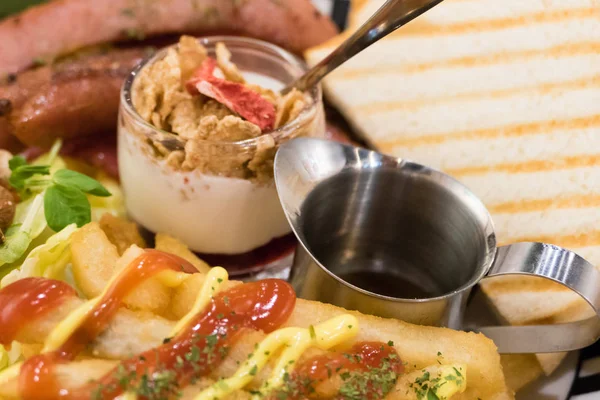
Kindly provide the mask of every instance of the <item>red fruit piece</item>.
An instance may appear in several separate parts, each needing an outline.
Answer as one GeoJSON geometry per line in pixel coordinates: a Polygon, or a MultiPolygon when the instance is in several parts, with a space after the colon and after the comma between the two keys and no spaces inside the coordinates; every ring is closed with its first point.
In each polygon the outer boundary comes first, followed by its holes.
{"type": "Polygon", "coordinates": [[[258,93],[239,83],[227,81],[223,79],[215,77],[213,73],[216,67],[216,61],[209,57],[202,64],[194,73],[190,79],[186,84],[186,90],[192,94],[196,94],[200,93],[217,101],[222,104],[248,121],[260,127],[261,131],[269,130],[273,129],[276,117],[275,106],[258,93]]]}

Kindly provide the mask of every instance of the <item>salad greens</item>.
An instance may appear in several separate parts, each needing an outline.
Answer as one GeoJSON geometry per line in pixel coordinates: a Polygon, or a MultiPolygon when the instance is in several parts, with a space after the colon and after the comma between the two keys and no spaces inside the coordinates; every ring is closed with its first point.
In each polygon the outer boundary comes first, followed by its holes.
{"type": "Polygon", "coordinates": [[[70,246],[72,234],[78,229],[75,224],[71,224],[59,232],[54,234],[44,243],[31,250],[25,259],[20,268],[12,271],[0,280],[0,289],[20,279],[28,277],[41,277],[64,280],[65,269],[71,260],[70,246]]]}
{"type": "Polygon", "coordinates": [[[49,152],[30,164],[21,156],[15,156],[8,162],[11,172],[9,183],[17,190],[22,202],[18,204],[14,223],[5,233],[5,240],[0,246],[0,266],[16,262],[24,255],[34,239],[39,236],[48,226],[53,232],[59,232],[71,224],[81,227],[92,220],[92,214],[89,196],[108,197],[112,194],[98,181],[84,174],[67,169],[65,163],[58,155],[62,143],[58,140],[49,152]]]}
{"type": "Polygon", "coordinates": [[[11,174],[9,181],[12,186],[18,190],[22,198],[26,198],[37,193],[42,193],[44,200],[44,214],[49,227],[57,232],[73,222],[81,226],[91,221],[91,207],[86,193],[96,196],[107,197],[112,194],[98,181],[81,173],[66,169],[52,170],[51,166],[55,159],[61,142],[57,142],[46,158],[40,161],[47,161],[48,165],[28,164],[22,156],[13,157],[9,163],[11,174]]]}
{"type": "Polygon", "coordinates": [[[32,241],[44,231],[47,225],[44,215],[43,198],[41,193],[33,197],[18,205],[14,222],[7,230],[4,234],[5,238],[4,242],[0,246],[0,266],[15,262],[20,259],[27,250],[32,241]]]}

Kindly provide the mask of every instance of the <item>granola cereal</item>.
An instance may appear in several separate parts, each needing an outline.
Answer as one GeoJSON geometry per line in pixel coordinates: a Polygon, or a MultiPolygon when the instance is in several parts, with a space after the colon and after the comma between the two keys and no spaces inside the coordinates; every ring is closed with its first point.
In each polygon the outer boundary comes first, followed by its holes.
{"type": "MultiPolygon", "coordinates": [[[[271,134],[272,130],[281,127],[297,118],[311,103],[310,96],[295,89],[284,96],[266,88],[248,83],[238,68],[231,60],[231,53],[223,43],[217,43],[215,50],[216,59],[211,58],[197,39],[187,36],[182,36],[178,47],[169,49],[164,57],[145,67],[139,74],[134,85],[132,98],[135,109],[144,120],[165,131],[178,135],[185,143],[184,150],[171,154],[158,143],[153,143],[159,155],[167,159],[169,166],[178,169],[266,182],[272,179],[273,158],[277,148],[276,140],[271,134]],[[245,151],[233,150],[232,144],[254,138],[254,143],[244,147],[245,151]]],[[[310,135],[307,130],[299,129],[293,136],[310,135]]]]}

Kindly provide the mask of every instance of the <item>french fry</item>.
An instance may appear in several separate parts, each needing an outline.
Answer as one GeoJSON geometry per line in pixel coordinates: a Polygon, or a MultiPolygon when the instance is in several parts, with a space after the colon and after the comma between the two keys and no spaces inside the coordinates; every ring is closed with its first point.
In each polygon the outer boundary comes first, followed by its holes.
{"type": "Polygon", "coordinates": [[[86,297],[91,298],[98,296],[102,291],[110,278],[114,273],[119,255],[116,246],[111,243],[98,223],[93,222],[84,226],[73,234],[71,247],[72,257],[73,273],[75,281],[78,287],[86,297]]]}
{"type": "MultiPolygon", "coordinates": [[[[360,334],[355,340],[391,341],[405,364],[405,372],[398,381],[394,390],[387,395],[386,400],[416,400],[414,386],[418,378],[422,381],[425,372],[430,372],[431,378],[435,378],[436,371],[441,371],[444,367],[461,366],[468,383],[465,392],[452,395],[451,400],[474,400],[478,398],[493,400],[506,400],[514,398],[506,389],[498,355],[492,342],[479,334],[469,334],[441,328],[415,326],[399,321],[364,315],[356,312],[350,312],[358,318],[360,325],[360,334]]],[[[160,319],[137,312],[122,312],[111,322],[110,337],[103,335],[93,343],[92,353],[97,353],[100,348],[117,347],[110,357],[127,358],[141,350],[135,342],[144,342],[144,346],[149,348],[162,344],[159,334],[151,341],[146,334],[133,326],[144,325],[152,330],[152,324],[160,323],[160,319]],[[130,347],[125,347],[118,343],[118,338],[128,342],[130,347]]],[[[255,349],[255,345],[266,337],[265,333],[248,330],[240,333],[232,345],[225,359],[208,377],[215,380],[223,376],[231,376],[255,349]]],[[[60,376],[61,387],[71,388],[101,376],[113,365],[104,360],[84,360],[60,365],[58,372],[60,376]]],[[[298,300],[295,310],[285,326],[306,327],[349,311],[337,307],[310,301],[298,300]]],[[[256,387],[271,375],[273,363],[269,363],[256,377],[249,388],[256,387]]],[[[0,397],[14,398],[17,391],[13,381],[0,386],[0,397]]],[[[322,351],[314,349],[303,354],[300,363],[322,351]]],[[[190,387],[185,391],[188,395],[199,393],[200,387],[190,387]]],[[[240,391],[231,398],[245,398],[246,394],[240,391]]],[[[168,321],[163,329],[167,330],[168,321]]]]}
{"type": "MultiPolygon", "coordinates": [[[[93,222],[86,225],[74,233],[71,246],[73,265],[73,274],[77,285],[86,297],[93,298],[100,295],[112,276],[127,266],[143,253],[143,249],[135,245],[127,249],[120,258],[116,246],[110,242],[98,223],[93,222]]],[[[171,290],[163,285],[155,278],[151,278],[141,284],[124,299],[125,304],[133,309],[151,311],[161,315],[167,308],[170,302],[171,290]]]]}
{"type": "MultiPolygon", "coordinates": [[[[159,315],[163,315],[169,305],[172,290],[164,285],[154,276],[139,284],[124,300],[124,303],[131,308],[138,310],[150,311],[159,315]]],[[[125,268],[145,252],[139,247],[133,244],[122,256],[116,263],[116,272],[125,268]]]]}
{"type": "Polygon", "coordinates": [[[179,256],[192,264],[197,268],[199,272],[206,273],[211,268],[208,264],[199,258],[192,252],[189,249],[186,245],[177,239],[168,235],[160,233],[156,235],[155,244],[155,249],[179,256]]]}
{"type": "Polygon", "coordinates": [[[146,248],[146,243],[140,234],[137,224],[115,216],[109,213],[105,213],[99,221],[100,227],[104,232],[111,243],[115,245],[120,255],[122,255],[131,245],[136,245],[142,248],[146,248]]]}

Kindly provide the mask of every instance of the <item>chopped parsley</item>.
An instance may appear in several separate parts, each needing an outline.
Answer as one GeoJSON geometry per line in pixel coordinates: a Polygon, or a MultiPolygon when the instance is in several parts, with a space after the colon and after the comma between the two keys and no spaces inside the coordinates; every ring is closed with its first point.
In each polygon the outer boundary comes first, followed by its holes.
{"type": "Polygon", "coordinates": [[[391,366],[390,359],[386,358],[382,362],[381,366],[360,372],[356,371],[342,373],[340,376],[343,380],[343,384],[340,388],[339,393],[341,398],[347,400],[361,400],[366,398],[373,399],[383,399],[395,386],[397,381],[398,375],[391,366]]]}
{"type": "Polygon", "coordinates": [[[257,374],[258,370],[258,369],[257,365],[253,365],[249,372],[249,373],[251,376],[255,376],[257,374]]]}
{"type": "Polygon", "coordinates": [[[445,400],[447,397],[439,397],[438,392],[439,388],[449,382],[455,382],[457,386],[463,385],[463,377],[458,369],[454,368],[456,375],[450,374],[442,378],[442,376],[432,377],[430,372],[423,370],[423,373],[420,377],[416,378],[414,384],[411,385],[415,392],[418,400],[445,400]]]}
{"type": "MultiPolygon", "coordinates": [[[[142,364],[128,366],[124,364],[120,364],[113,373],[113,383],[106,385],[98,385],[92,393],[92,400],[99,399],[118,390],[124,392],[129,392],[148,400],[162,400],[180,397],[179,379],[183,376],[188,376],[192,385],[205,371],[204,366],[212,364],[219,355],[222,359],[227,355],[228,348],[224,345],[219,346],[219,339],[227,336],[214,334],[206,336],[202,336],[195,334],[188,343],[185,354],[177,355],[172,369],[158,361],[156,365],[143,365],[148,360],[143,356],[139,356],[138,360],[142,364]],[[141,375],[138,371],[144,371],[141,375]]],[[[160,360],[157,349],[156,353],[154,360],[160,360]]],[[[166,338],[164,343],[168,343],[170,339],[166,338]]]]}

